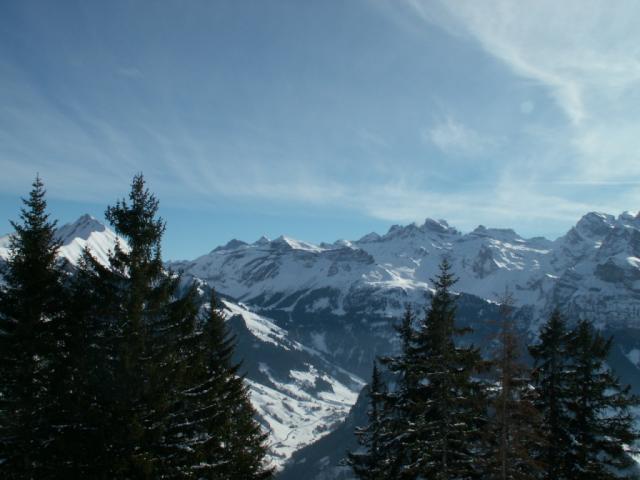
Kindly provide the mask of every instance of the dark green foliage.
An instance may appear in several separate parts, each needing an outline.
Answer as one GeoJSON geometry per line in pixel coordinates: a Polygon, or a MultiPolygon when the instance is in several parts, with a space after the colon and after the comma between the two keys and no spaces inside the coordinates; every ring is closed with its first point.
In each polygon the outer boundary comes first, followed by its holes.
{"type": "Polygon", "coordinates": [[[231,335],[216,301],[215,295],[212,295],[207,316],[201,330],[194,334],[188,354],[193,355],[190,363],[191,383],[183,392],[184,406],[182,410],[184,417],[179,438],[183,438],[183,464],[189,465],[188,475],[197,478],[235,479],[240,478],[249,480],[270,478],[273,470],[266,468],[263,460],[266,453],[266,435],[255,420],[255,412],[250,402],[248,390],[238,373],[240,365],[232,363],[232,357],[235,346],[235,338],[231,335]]]}
{"type": "Polygon", "coordinates": [[[56,453],[60,459],[57,468],[58,475],[65,478],[108,478],[104,468],[104,455],[107,443],[106,433],[113,419],[106,416],[107,412],[102,406],[103,394],[110,382],[105,341],[106,324],[96,314],[97,298],[91,289],[92,278],[87,274],[90,270],[86,264],[90,258],[86,251],[77,271],[67,283],[67,302],[64,308],[65,325],[57,387],[62,401],[58,414],[65,427],[56,446],[56,453]]]}
{"type": "Polygon", "coordinates": [[[574,330],[568,331],[561,315],[555,310],[541,332],[539,344],[529,348],[536,362],[534,372],[537,397],[536,406],[543,416],[543,427],[549,440],[548,447],[540,452],[540,458],[546,466],[545,479],[583,479],[635,478],[630,469],[633,462],[625,450],[625,445],[632,450],[638,438],[630,408],[638,405],[638,398],[629,394],[629,387],[623,387],[607,366],[606,361],[611,345],[611,340],[606,340],[586,321],[580,321],[574,330]]]}
{"type": "Polygon", "coordinates": [[[166,471],[166,459],[171,457],[172,449],[165,436],[172,410],[177,402],[176,387],[180,385],[182,370],[175,346],[182,333],[195,323],[196,309],[189,297],[175,298],[179,279],[164,273],[160,252],[160,242],[164,227],[162,220],[156,218],[158,203],[145,187],[142,176],[135,176],[128,203],[123,200],[107,209],[106,216],[120,236],[127,240],[130,249],[118,245],[110,258],[110,268],[104,268],[87,257],[83,274],[89,278],[94,310],[87,312],[99,322],[99,361],[103,370],[104,384],[96,386],[98,407],[104,419],[102,437],[105,441],[96,462],[111,477],[156,478],[166,471]]]}
{"type": "Polygon", "coordinates": [[[605,364],[611,345],[611,339],[604,339],[587,321],[580,321],[568,339],[568,350],[571,358],[570,389],[567,405],[570,415],[569,423],[572,439],[570,446],[570,478],[595,479],[637,478],[627,471],[634,463],[622,445],[633,446],[638,439],[638,432],[634,426],[634,420],[629,409],[639,404],[639,399],[629,394],[629,387],[621,387],[618,380],[605,364]],[[619,473],[627,470],[626,476],[619,473]]]}
{"type": "Polygon", "coordinates": [[[473,347],[456,344],[456,338],[468,332],[455,326],[455,298],[449,290],[456,281],[445,259],[440,266],[440,274],[434,281],[435,291],[423,322],[415,329],[413,313],[408,309],[399,330],[403,350],[399,356],[383,358],[383,362],[396,377],[396,387],[384,397],[385,453],[389,456],[387,478],[444,478],[475,478],[481,474],[479,456],[481,441],[480,428],[486,421],[483,385],[471,377],[483,366],[479,351],[473,347]]]}
{"type": "Polygon", "coordinates": [[[48,478],[52,476],[51,446],[58,436],[59,427],[53,417],[59,404],[53,393],[57,374],[56,370],[62,318],[61,307],[64,301],[63,276],[55,261],[59,244],[54,235],[55,222],[51,222],[46,211],[45,190],[40,178],[36,178],[28,199],[23,200],[24,206],[20,214],[21,223],[11,222],[16,232],[11,238],[11,253],[5,278],[6,284],[0,291],[0,404],[0,457],[5,459],[0,468],[3,478],[48,478]]]}
{"type": "Polygon", "coordinates": [[[546,446],[541,423],[542,419],[534,405],[536,393],[530,386],[531,381],[529,368],[522,360],[522,346],[512,318],[513,304],[511,296],[507,292],[501,300],[500,317],[492,362],[492,371],[490,376],[492,387],[489,394],[490,420],[485,432],[486,450],[484,477],[489,479],[510,480],[533,480],[539,477],[543,466],[537,458],[536,452],[542,451],[546,446]]]}
{"type": "Polygon", "coordinates": [[[389,452],[385,447],[384,441],[386,436],[385,399],[387,393],[386,388],[382,380],[376,362],[374,364],[371,383],[368,387],[369,391],[370,407],[368,413],[368,425],[356,430],[359,442],[364,451],[347,452],[347,462],[359,478],[365,480],[383,480],[387,478],[389,452]]]}
{"type": "Polygon", "coordinates": [[[540,461],[546,465],[545,478],[552,480],[570,478],[571,458],[570,454],[571,436],[570,425],[571,419],[568,404],[571,393],[569,384],[570,360],[567,348],[568,333],[565,320],[558,311],[554,310],[546,324],[542,327],[539,343],[530,347],[529,350],[534,360],[533,379],[537,394],[535,405],[542,416],[545,435],[549,438],[549,443],[543,450],[537,454],[540,461]]]}
{"type": "Polygon", "coordinates": [[[468,332],[468,329],[458,329],[455,324],[455,299],[450,290],[456,281],[446,258],[440,265],[440,273],[434,281],[435,292],[423,323],[416,333],[412,347],[414,360],[409,376],[415,376],[415,394],[412,400],[417,443],[412,446],[415,451],[416,462],[408,468],[423,477],[436,479],[463,478],[474,478],[479,472],[478,453],[481,427],[485,421],[485,409],[483,386],[471,377],[483,366],[479,351],[475,347],[456,345],[456,338],[468,332]]]}
{"type": "Polygon", "coordinates": [[[246,385],[231,360],[235,344],[213,299],[207,318],[200,318],[196,287],[179,289],[180,277],[164,270],[159,247],[165,224],[157,217],[158,203],[139,175],[134,178],[128,202],[124,200],[107,209],[106,216],[127,245],[117,245],[106,267],[86,252],[72,275],[64,275],[56,265],[56,251],[59,246],[54,237],[54,223],[48,221],[43,185],[37,178],[12,240],[12,254],[0,300],[0,346],[2,382],[0,386],[0,470],[3,478],[32,479],[60,478],[133,479],[170,478],[263,479],[273,473],[263,463],[266,437],[255,420],[246,385]]]}
{"type": "Polygon", "coordinates": [[[108,472],[108,477],[127,478],[212,478],[221,479],[244,478],[265,478],[271,474],[263,465],[265,436],[255,421],[247,390],[231,358],[235,344],[213,299],[207,318],[203,321],[199,318],[195,286],[178,296],[180,278],[164,270],[159,246],[165,223],[156,218],[159,203],[148,191],[141,176],[134,179],[128,202],[122,201],[107,209],[106,215],[119,235],[127,240],[129,249],[119,245],[110,258],[110,268],[104,268],[89,257],[84,272],[90,279],[94,310],[90,315],[98,318],[97,363],[102,364],[104,382],[95,386],[97,410],[101,413],[102,447],[96,454],[103,472],[108,472]]]}
{"type": "Polygon", "coordinates": [[[388,477],[400,476],[406,470],[406,466],[415,463],[415,451],[412,447],[415,443],[415,430],[410,424],[413,418],[417,378],[414,374],[413,367],[415,362],[413,346],[415,315],[410,305],[407,305],[401,323],[394,327],[401,341],[401,350],[399,355],[395,356],[382,357],[381,362],[388,370],[394,374],[395,387],[384,393],[382,400],[382,424],[378,434],[385,456],[385,471],[388,477]]]}

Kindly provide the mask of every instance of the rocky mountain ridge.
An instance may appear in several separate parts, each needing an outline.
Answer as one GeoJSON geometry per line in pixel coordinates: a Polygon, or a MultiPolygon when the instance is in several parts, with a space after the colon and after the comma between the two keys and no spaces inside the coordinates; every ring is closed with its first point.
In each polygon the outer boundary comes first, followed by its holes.
{"type": "Polygon", "coordinates": [[[220,291],[260,308],[292,311],[315,291],[328,292],[304,307],[310,311],[327,311],[339,316],[356,311],[385,316],[397,315],[406,301],[421,301],[443,256],[448,257],[459,280],[456,286],[458,291],[496,302],[508,287],[519,306],[532,306],[542,316],[556,305],[563,305],[581,315],[587,315],[595,322],[615,322],[618,327],[634,325],[640,301],[640,221],[635,213],[626,212],[618,216],[592,212],[585,215],[563,236],[553,241],[540,237],[525,239],[512,230],[479,227],[465,235],[443,221],[428,219],[422,225],[392,226],[385,235],[371,233],[356,241],[341,240],[330,244],[313,245],[283,236],[271,241],[264,237],[251,244],[235,240],[192,261],[171,262],[171,267],[189,277],[200,278],[220,291]]]}

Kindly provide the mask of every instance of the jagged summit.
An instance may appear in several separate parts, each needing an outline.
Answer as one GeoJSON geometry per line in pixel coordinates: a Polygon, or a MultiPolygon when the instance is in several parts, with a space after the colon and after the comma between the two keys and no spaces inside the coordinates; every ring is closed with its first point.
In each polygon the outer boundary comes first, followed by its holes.
{"type": "MultiPolygon", "coordinates": [[[[126,242],[100,221],[88,214],[84,214],[75,221],[64,225],[56,230],[56,238],[60,240],[61,244],[59,255],[73,265],[77,264],[86,246],[96,259],[104,265],[108,265],[108,256],[118,242],[123,249],[128,249],[126,242]]],[[[0,238],[0,259],[8,259],[9,252],[8,248],[10,234],[0,238]]]]}
{"type": "Polygon", "coordinates": [[[422,230],[427,231],[431,231],[444,234],[459,234],[458,230],[450,226],[447,221],[442,219],[436,220],[430,218],[426,218],[424,223],[421,228],[422,230]]]}
{"type": "Polygon", "coordinates": [[[578,233],[584,237],[589,238],[600,238],[606,236],[618,223],[613,215],[596,212],[589,212],[582,217],[576,224],[575,228],[578,233]]]}
{"type": "Polygon", "coordinates": [[[88,214],[84,214],[75,221],[64,225],[56,231],[56,237],[64,244],[70,243],[73,239],[78,238],[87,240],[91,234],[103,232],[106,230],[106,226],[95,218],[88,214]]]}
{"type": "Polygon", "coordinates": [[[252,244],[255,245],[266,245],[272,242],[271,241],[268,237],[267,237],[263,235],[257,240],[252,244]]]}
{"type": "Polygon", "coordinates": [[[228,242],[223,246],[220,246],[216,247],[213,251],[214,252],[222,250],[235,250],[246,246],[249,245],[245,242],[234,238],[228,242]]]}
{"type": "Polygon", "coordinates": [[[479,225],[469,234],[473,236],[486,237],[498,239],[506,241],[513,241],[524,242],[524,239],[519,235],[512,229],[508,228],[488,228],[483,225],[479,225]]]}
{"type": "Polygon", "coordinates": [[[370,233],[365,235],[359,239],[356,243],[366,243],[379,241],[381,240],[381,236],[377,233],[376,232],[372,232],[370,233]]]}

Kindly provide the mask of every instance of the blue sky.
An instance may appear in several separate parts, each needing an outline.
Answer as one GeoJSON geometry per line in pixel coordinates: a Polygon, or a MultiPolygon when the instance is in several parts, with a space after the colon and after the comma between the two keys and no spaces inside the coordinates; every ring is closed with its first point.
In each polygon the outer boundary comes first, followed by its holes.
{"type": "Polygon", "coordinates": [[[422,222],[425,217],[444,218],[465,232],[479,225],[514,228],[524,236],[563,234],[582,214],[592,210],[614,213],[640,208],[640,29],[640,2],[552,1],[325,0],[321,2],[279,1],[34,1],[0,1],[0,231],[7,231],[37,171],[47,184],[52,215],[67,223],[86,211],[101,219],[106,206],[126,194],[132,175],[142,170],[160,202],[167,225],[165,258],[193,258],[234,237],[248,241],[283,234],[314,242],[358,237],[373,230],[383,233],[392,223],[422,222]]]}

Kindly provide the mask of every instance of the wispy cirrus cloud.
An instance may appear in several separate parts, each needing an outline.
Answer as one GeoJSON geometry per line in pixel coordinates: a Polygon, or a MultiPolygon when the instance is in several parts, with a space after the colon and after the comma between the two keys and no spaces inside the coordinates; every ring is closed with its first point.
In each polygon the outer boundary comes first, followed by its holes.
{"type": "Polygon", "coordinates": [[[433,145],[446,154],[465,157],[481,155],[498,144],[496,139],[486,136],[456,120],[452,116],[447,116],[444,120],[424,129],[421,134],[422,139],[425,143],[433,145]]]}
{"type": "Polygon", "coordinates": [[[633,1],[617,1],[615,5],[603,0],[569,0],[562,2],[547,0],[531,2],[515,2],[507,0],[484,2],[465,0],[453,3],[442,1],[409,0],[405,3],[427,21],[436,23],[452,32],[474,38],[488,52],[504,62],[517,73],[550,88],[551,93],[571,121],[577,125],[591,118],[593,104],[605,98],[611,100],[619,99],[640,80],[640,32],[636,27],[640,12],[640,4],[633,1]]]}
{"type": "MultiPolygon", "coordinates": [[[[477,45],[531,85],[544,89],[567,121],[555,121],[553,127],[532,127],[531,121],[522,128],[533,144],[544,144],[545,148],[537,150],[537,158],[530,168],[520,168],[521,183],[549,176],[549,183],[575,184],[596,186],[611,185],[630,186],[640,181],[640,120],[637,115],[640,104],[640,32],[637,28],[637,20],[640,16],[640,2],[622,0],[613,4],[602,0],[583,0],[519,2],[496,0],[485,2],[462,0],[458,2],[414,0],[386,4],[395,12],[402,10],[425,21],[425,25],[436,26],[465,41],[477,45]]],[[[628,201],[639,202],[640,196],[633,188],[624,192],[628,201]]],[[[520,104],[521,112],[531,114],[533,110],[527,102],[526,112],[520,104]]]]}
{"type": "Polygon", "coordinates": [[[142,170],[165,204],[208,208],[212,215],[241,203],[258,219],[264,212],[321,209],[331,213],[347,211],[350,218],[396,222],[419,220],[427,216],[444,217],[463,229],[480,224],[529,228],[530,233],[560,234],[586,210],[622,210],[640,204],[640,119],[640,94],[635,93],[640,77],[640,37],[634,21],[640,16],[640,4],[624,1],[612,4],[594,0],[518,1],[372,0],[368,2],[285,2],[266,9],[235,2],[203,2],[184,8],[172,3],[156,3],[150,8],[116,0],[109,9],[41,5],[0,9],[0,194],[17,195],[24,192],[36,172],[44,176],[51,194],[80,201],[108,202],[125,191],[132,174],[142,170]]]}

